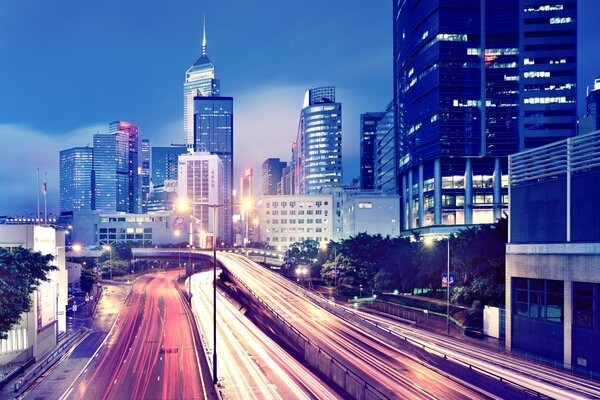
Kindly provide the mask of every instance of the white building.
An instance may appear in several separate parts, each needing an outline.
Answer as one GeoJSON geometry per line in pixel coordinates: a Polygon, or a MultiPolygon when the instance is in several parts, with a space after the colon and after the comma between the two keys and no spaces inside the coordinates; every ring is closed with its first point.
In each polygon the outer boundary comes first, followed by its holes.
{"type": "MultiPolygon", "coordinates": [[[[200,233],[201,247],[211,247],[209,237],[215,234],[213,215],[214,209],[208,205],[222,205],[224,201],[224,185],[223,164],[218,156],[205,152],[195,152],[179,156],[178,168],[178,198],[186,200],[190,207],[190,214],[193,218],[192,231],[200,233]]],[[[224,232],[224,216],[223,207],[216,207],[216,235],[218,240],[224,232]]]]}
{"type": "Polygon", "coordinates": [[[346,195],[344,200],[342,217],[343,219],[343,226],[342,233],[343,239],[347,239],[360,233],[365,232],[372,235],[380,234],[385,237],[386,236],[394,237],[399,235],[400,229],[399,220],[400,212],[399,208],[400,204],[399,196],[391,195],[380,195],[369,192],[359,192],[346,195]]]}
{"type": "Polygon", "coordinates": [[[138,242],[144,245],[153,245],[174,244],[182,242],[181,238],[176,237],[174,233],[176,224],[175,217],[172,212],[151,213],[143,214],[133,214],[121,212],[105,213],[100,213],[93,211],[75,211],[70,219],[60,222],[72,226],[71,235],[71,243],[76,243],[85,246],[94,246],[104,244],[110,244],[118,242],[138,242]]]}
{"type": "Polygon", "coordinates": [[[48,274],[49,281],[42,282],[38,288],[32,295],[32,307],[29,312],[22,314],[21,320],[8,334],[8,339],[0,340],[0,364],[27,360],[33,357],[37,359],[42,357],[56,346],[58,334],[66,331],[66,308],[68,300],[68,282],[67,271],[65,267],[65,233],[49,226],[33,225],[0,225],[0,247],[9,248],[23,247],[46,254],[51,254],[55,257],[52,263],[59,269],[48,274]]]}
{"type": "Polygon", "coordinates": [[[262,239],[278,249],[283,250],[292,243],[307,240],[314,240],[322,244],[329,242],[332,238],[333,228],[333,197],[329,195],[270,195],[262,197],[258,204],[260,216],[259,220],[262,239]]]}

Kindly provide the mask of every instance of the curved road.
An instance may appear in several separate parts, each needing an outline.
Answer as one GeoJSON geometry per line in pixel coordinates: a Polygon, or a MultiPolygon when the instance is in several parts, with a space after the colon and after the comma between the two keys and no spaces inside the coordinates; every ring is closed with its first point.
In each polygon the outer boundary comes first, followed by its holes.
{"type": "Polygon", "coordinates": [[[192,319],[176,286],[179,271],[171,271],[163,273],[156,273],[138,278],[132,286],[128,299],[107,340],[99,349],[74,386],[67,398],[72,399],[207,399],[211,393],[206,388],[211,386],[209,375],[206,365],[202,365],[195,346],[196,337],[191,324],[192,319]]]}

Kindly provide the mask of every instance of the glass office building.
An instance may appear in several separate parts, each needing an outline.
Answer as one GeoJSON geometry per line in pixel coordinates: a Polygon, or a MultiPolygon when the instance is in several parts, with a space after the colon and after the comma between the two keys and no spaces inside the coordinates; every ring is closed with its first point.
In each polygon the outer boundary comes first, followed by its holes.
{"type": "Polygon", "coordinates": [[[151,169],[151,154],[150,139],[142,139],[141,144],[141,212],[146,213],[148,209],[148,202],[150,198],[150,191],[151,169]]]}
{"type": "Polygon", "coordinates": [[[377,125],[376,138],[375,188],[379,191],[389,194],[398,194],[397,175],[397,153],[396,138],[394,124],[395,115],[393,102],[390,102],[387,107],[384,116],[377,125]]]}
{"type": "Polygon", "coordinates": [[[194,145],[194,98],[198,96],[219,96],[220,92],[220,81],[215,78],[215,67],[207,55],[206,46],[206,30],[204,29],[203,33],[202,50],[200,58],[187,70],[184,85],[184,129],[186,144],[191,152],[194,145]]]}
{"type": "Polygon", "coordinates": [[[186,153],[186,145],[172,145],[174,146],[156,147],[152,147],[152,171],[151,175],[152,185],[156,187],[164,185],[165,180],[177,180],[178,168],[178,157],[181,155],[186,153]]]}
{"type": "Polygon", "coordinates": [[[335,87],[330,86],[311,89],[306,92],[303,107],[301,112],[294,154],[294,194],[318,194],[322,188],[327,187],[341,186],[343,181],[342,166],[342,104],[335,101],[335,87]]]}
{"type": "Polygon", "coordinates": [[[521,68],[519,84],[521,93],[520,110],[520,150],[528,149],[543,145],[575,135],[577,122],[576,97],[577,57],[577,0],[563,0],[550,2],[542,0],[520,0],[520,62],[521,68]]]}
{"type": "Polygon", "coordinates": [[[283,174],[283,170],[287,167],[287,163],[282,161],[278,158],[268,158],[263,162],[262,167],[262,183],[263,181],[262,195],[277,195],[277,189],[278,185],[281,181],[283,174]]]}
{"type": "Polygon", "coordinates": [[[137,125],[123,121],[115,121],[109,124],[109,134],[122,134],[126,135],[127,141],[126,167],[127,171],[127,212],[136,214],[141,212],[142,196],[142,182],[141,167],[142,163],[141,140],[141,130],[137,125]]]}
{"type": "Polygon", "coordinates": [[[219,157],[223,165],[223,190],[224,200],[226,204],[224,212],[224,233],[223,238],[226,244],[231,244],[233,240],[232,220],[233,214],[232,202],[233,180],[233,97],[228,97],[203,96],[194,98],[194,152],[209,152],[219,157]]]}
{"type": "Polygon", "coordinates": [[[93,149],[90,147],[74,147],[60,152],[60,212],[68,212],[76,210],[90,210],[93,208],[92,199],[92,179],[93,157],[93,149]]]}
{"type": "Polygon", "coordinates": [[[129,136],[124,132],[118,132],[113,134],[95,134],[93,137],[94,148],[93,167],[93,174],[94,180],[92,196],[92,200],[95,210],[110,212],[128,212],[129,208],[129,136]]]}
{"type": "Polygon", "coordinates": [[[373,190],[375,186],[375,174],[376,152],[377,126],[380,120],[384,117],[385,113],[381,112],[369,112],[361,115],[360,122],[360,188],[363,190],[373,190]]]}

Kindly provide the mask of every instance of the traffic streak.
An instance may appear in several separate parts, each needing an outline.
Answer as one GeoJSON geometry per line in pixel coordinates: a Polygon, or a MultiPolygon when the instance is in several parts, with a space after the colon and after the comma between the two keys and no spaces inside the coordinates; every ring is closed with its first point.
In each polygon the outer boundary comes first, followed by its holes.
{"type": "Polygon", "coordinates": [[[165,272],[142,276],[133,284],[128,300],[115,325],[112,333],[84,371],[67,398],[76,399],[199,399],[208,398],[210,394],[202,375],[209,376],[205,366],[202,372],[194,341],[194,333],[190,325],[191,319],[186,309],[181,296],[175,287],[178,271],[165,272]]]}
{"type": "MultiPolygon", "coordinates": [[[[219,387],[226,398],[237,399],[336,399],[341,397],[323,383],[309,370],[290,355],[257,327],[220,293],[217,294],[217,344],[219,387]]],[[[190,283],[193,307],[197,317],[198,328],[202,333],[208,351],[212,356],[213,330],[212,309],[213,305],[212,288],[212,272],[202,272],[191,276],[190,283]]]]}

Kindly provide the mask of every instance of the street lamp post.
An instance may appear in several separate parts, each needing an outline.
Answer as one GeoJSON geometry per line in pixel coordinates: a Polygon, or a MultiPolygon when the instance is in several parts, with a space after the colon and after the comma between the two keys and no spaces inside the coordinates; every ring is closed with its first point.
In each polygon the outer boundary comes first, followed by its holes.
{"type": "Polygon", "coordinates": [[[109,262],[110,280],[114,279],[113,278],[113,274],[112,257],[112,246],[108,245],[104,245],[103,248],[104,251],[109,251],[109,262]]]}
{"type": "Polygon", "coordinates": [[[450,292],[451,288],[450,269],[450,237],[448,237],[447,244],[447,276],[446,280],[447,292],[447,322],[447,335],[451,334],[450,333],[450,292]]]}

